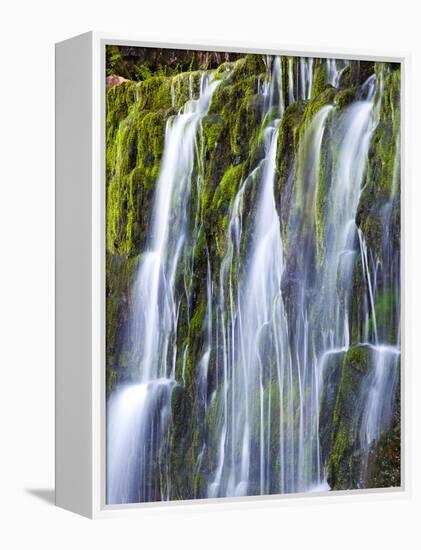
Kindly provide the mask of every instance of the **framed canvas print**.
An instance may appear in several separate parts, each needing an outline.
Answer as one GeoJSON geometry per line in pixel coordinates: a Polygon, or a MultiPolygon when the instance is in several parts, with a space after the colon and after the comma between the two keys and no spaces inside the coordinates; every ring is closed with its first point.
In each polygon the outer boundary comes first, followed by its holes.
{"type": "Polygon", "coordinates": [[[319,52],[295,52],[278,49],[143,43],[88,33],[57,45],[57,347],[56,420],[57,504],[92,517],[130,508],[166,502],[229,502],[260,497],[339,495],[404,490],[404,385],[402,291],[403,88],[406,58],[319,52]]]}

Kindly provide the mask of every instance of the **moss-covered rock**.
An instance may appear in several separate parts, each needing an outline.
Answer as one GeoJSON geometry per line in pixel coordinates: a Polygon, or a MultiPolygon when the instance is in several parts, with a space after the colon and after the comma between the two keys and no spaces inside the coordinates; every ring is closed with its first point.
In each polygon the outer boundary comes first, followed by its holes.
{"type": "Polygon", "coordinates": [[[320,402],[319,429],[319,433],[321,452],[321,460],[324,465],[327,462],[331,453],[334,423],[334,414],[338,396],[343,366],[344,352],[340,351],[327,354],[323,359],[321,366],[323,373],[320,402]]]}
{"type": "Polygon", "coordinates": [[[383,77],[377,70],[378,78],[384,78],[383,91],[380,99],[379,112],[379,121],[370,145],[366,182],[361,195],[356,219],[359,227],[363,230],[368,245],[380,258],[382,251],[382,238],[384,233],[385,209],[391,201],[394,220],[393,228],[387,228],[394,242],[395,246],[399,246],[400,225],[399,216],[395,214],[399,210],[400,202],[399,191],[400,183],[400,70],[396,69],[383,77]]]}
{"type": "Polygon", "coordinates": [[[111,369],[109,375],[107,372],[107,388],[111,390],[115,383],[119,368],[125,368],[127,365],[127,351],[126,330],[129,317],[130,306],[132,302],[132,292],[135,276],[139,261],[139,255],[129,259],[118,254],[113,254],[107,253],[106,259],[106,358],[107,370],[111,369]]]}
{"type": "Polygon", "coordinates": [[[341,90],[336,94],[334,101],[334,106],[338,108],[338,109],[342,109],[352,103],[355,99],[357,91],[357,87],[354,87],[341,90]]]}
{"type": "Polygon", "coordinates": [[[321,94],[326,87],[327,75],[327,66],[325,61],[320,59],[316,63],[314,72],[313,85],[313,97],[321,94]]]}
{"type": "Polygon", "coordinates": [[[331,445],[331,451],[328,463],[328,483],[332,489],[351,489],[359,487],[361,470],[361,457],[358,437],[362,412],[361,402],[364,389],[363,383],[369,371],[370,364],[368,347],[359,345],[349,349],[344,358],[341,378],[333,415],[333,421],[331,445]]]}
{"type": "Polygon", "coordinates": [[[305,102],[299,101],[287,107],[280,125],[278,136],[276,163],[276,198],[278,211],[280,215],[282,230],[285,238],[287,237],[286,232],[291,203],[295,172],[295,165],[299,142],[299,130],[305,106],[305,102]]]}
{"type": "Polygon", "coordinates": [[[367,477],[367,487],[373,488],[396,487],[401,487],[401,417],[400,394],[400,387],[397,388],[396,395],[396,399],[394,405],[393,420],[391,428],[376,441],[370,450],[368,458],[367,477]]]}

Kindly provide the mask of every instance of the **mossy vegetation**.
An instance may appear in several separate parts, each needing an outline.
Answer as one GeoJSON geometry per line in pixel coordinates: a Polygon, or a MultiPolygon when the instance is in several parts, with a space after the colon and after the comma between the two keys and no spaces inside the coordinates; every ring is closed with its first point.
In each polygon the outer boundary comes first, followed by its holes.
{"type": "Polygon", "coordinates": [[[369,155],[366,179],[357,214],[357,223],[364,233],[369,244],[379,257],[381,256],[383,227],[385,220],[390,221],[385,213],[385,205],[391,200],[393,224],[390,228],[389,232],[395,245],[399,246],[400,224],[398,212],[400,207],[400,198],[399,194],[400,182],[400,69],[395,69],[386,73],[383,66],[376,65],[376,71],[379,79],[383,80],[383,91],[378,101],[378,114],[379,120],[370,145],[369,155]]]}
{"type": "Polygon", "coordinates": [[[332,444],[328,464],[328,482],[333,489],[349,489],[358,488],[359,480],[358,474],[361,457],[358,452],[358,435],[362,412],[359,406],[361,394],[364,390],[364,380],[367,380],[370,365],[369,356],[369,350],[367,346],[358,345],[353,347],[344,355],[342,371],[337,397],[333,413],[332,438],[332,444]]]}

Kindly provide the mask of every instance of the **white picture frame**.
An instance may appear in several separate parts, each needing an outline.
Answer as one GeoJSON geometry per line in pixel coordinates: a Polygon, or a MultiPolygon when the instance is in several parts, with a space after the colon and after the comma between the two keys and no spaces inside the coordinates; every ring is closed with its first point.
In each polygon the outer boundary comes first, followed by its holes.
{"type": "Polygon", "coordinates": [[[392,55],[379,52],[323,50],[315,48],[286,48],[281,45],[224,43],[193,44],[150,42],[102,33],[90,32],[56,44],[56,505],[91,518],[102,518],[125,514],[137,514],[163,507],[178,510],[182,507],[199,506],[206,510],[213,507],[276,506],[283,504],[299,504],[304,498],[313,503],[326,502],[335,503],[350,499],[407,498],[410,494],[409,390],[410,368],[407,352],[407,329],[409,325],[406,290],[409,276],[405,268],[409,182],[407,155],[408,115],[406,111],[410,57],[406,52],[392,55]],[[385,61],[400,63],[402,72],[401,102],[402,108],[401,177],[402,257],[401,263],[402,281],[402,367],[401,371],[402,425],[402,486],[397,488],[282,495],[120,505],[105,505],[105,207],[105,116],[105,45],[118,45],[240,52],[385,61]]]}

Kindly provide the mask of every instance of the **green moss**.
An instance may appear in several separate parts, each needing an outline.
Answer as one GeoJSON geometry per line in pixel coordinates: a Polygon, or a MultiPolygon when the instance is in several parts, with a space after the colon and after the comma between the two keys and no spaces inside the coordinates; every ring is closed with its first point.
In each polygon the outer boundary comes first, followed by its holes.
{"type": "MultiPolygon", "coordinates": [[[[317,270],[317,256],[321,263],[324,234],[324,226],[326,218],[325,206],[328,200],[328,188],[329,181],[327,177],[330,159],[330,152],[327,141],[322,145],[320,157],[313,158],[313,152],[316,127],[313,121],[320,110],[332,104],[337,90],[329,85],[319,94],[306,103],[298,128],[294,131],[298,134],[298,146],[295,155],[293,200],[289,209],[288,218],[289,237],[287,241],[287,250],[296,246],[302,246],[307,249],[306,262],[311,261],[317,270]],[[297,229],[291,231],[292,226],[297,229]]],[[[297,263],[297,268],[299,271],[301,266],[297,263]]],[[[325,122],[325,128],[330,124],[325,122]]],[[[298,262],[298,257],[293,261],[298,262]]]]}
{"type": "Polygon", "coordinates": [[[216,80],[220,80],[226,78],[231,72],[234,68],[235,66],[235,62],[226,62],[219,65],[219,66],[213,73],[214,77],[216,80]]]}
{"type": "Polygon", "coordinates": [[[130,108],[136,100],[136,83],[128,81],[109,89],[106,94],[106,124],[107,146],[110,146],[115,137],[117,131],[122,120],[124,120],[127,116],[130,108]]]}
{"type": "Polygon", "coordinates": [[[215,240],[218,253],[221,258],[225,255],[226,251],[227,239],[226,233],[229,216],[233,201],[238,190],[241,181],[245,175],[246,164],[242,163],[235,166],[230,166],[223,176],[219,185],[214,194],[209,208],[208,209],[207,216],[211,218],[209,222],[211,228],[211,232],[215,240]]]}
{"type": "Polygon", "coordinates": [[[396,306],[396,295],[394,289],[387,288],[379,294],[377,298],[375,303],[375,307],[376,317],[379,324],[386,324],[390,318],[396,306]]]}
{"type": "Polygon", "coordinates": [[[206,311],[206,303],[202,302],[196,307],[193,317],[190,322],[189,327],[189,340],[197,339],[201,337],[204,328],[204,324],[203,322],[206,311]]]}
{"type": "MultiPolygon", "coordinates": [[[[344,368],[349,369],[355,369],[361,373],[367,373],[369,355],[368,354],[368,350],[366,346],[354,346],[349,349],[345,356],[344,361],[344,368]]],[[[349,380],[353,385],[354,390],[356,388],[355,384],[357,381],[350,376],[349,380]]]]}
{"type": "Polygon", "coordinates": [[[137,109],[142,111],[151,110],[156,111],[162,109],[171,109],[171,80],[163,76],[154,76],[136,85],[137,97],[137,109]]]}
{"type": "Polygon", "coordinates": [[[370,150],[370,160],[375,158],[376,162],[370,163],[370,167],[369,178],[373,178],[373,185],[378,189],[385,190],[390,194],[392,189],[393,177],[395,165],[395,151],[397,143],[397,136],[400,129],[400,71],[395,71],[384,78],[384,89],[381,100],[380,107],[380,121],[374,135],[370,150]]]}
{"type": "Polygon", "coordinates": [[[314,95],[312,99],[308,102],[303,113],[302,119],[299,130],[300,136],[300,140],[303,140],[304,133],[312,121],[319,110],[328,105],[333,104],[334,99],[338,91],[329,84],[328,83],[320,94],[314,95]]]}
{"type": "Polygon", "coordinates": [[[138,102],[132,105],[127,116],[120,123],[115,136],[107,142],[106,157],[107,169],[107,249],[111,252],[116,252],[130,256],[138,253],[139,246],[145,240],[151,209],[151,204],[155,183],[157,179],[164,146],[165,126],[167,117],[164,110],[150,111],[141,110],[138,102]]]}
{"type": "Polygon", "coordinates": [[[258,79],[266,70],[263,57],[254,55],[245,57],[230,65],[229,71],[222,73],[225,77],[214,93],[208,115],[219,115],[218,128],[218,138],[225,128],[229,139],[230,159],[232,163],[236,156],[245,161],[249,156],[252,142],[259,130],[261,119],[261,110],[253,99],[257,92],[258,79]]]}
{"type": "Polygon", "coordinates": [[[368,461],[368,466],[367,487],[372,488],[401,487],[401,435],[400,408],[399,403],[396,409],[394,423],[390,430],[383,435],[370,451],[368,461]]]}
{"type": "Polygon", "coordinates": [[[338,108],[338,109],[342,109],[347,106],[355,100],[356,92],[357,89],[354,86],[353,88],[349,88],[341,90],[336,94],[334,101],[334,106],[338,108]]]}
{"type": "Polygon", "coordinates": [[[240,165],[230,167],[225,173],[213,197],[211,208],[214,209],[229,211],[229,206],[231,205],[235,195],[244,170],[244,164],[238,164],[240,165]]]}
{"type": "Polygon", "coordinates": [[[203,72],[201,71],[193,71],[189,72],[184,72],[177,75],[172,78],[171,83],[174,105],[179,110],[190,99],[198,99],[200,92],[200,84],[203,72]]]}
{"type": "Polygon", "coordinates": [[[276,172],[275,176],[277,193],[276,194],[278,211],[281,219],[281,228],[285,242],[287,239],[287,223],[290,211],[294,170],[299,143],[299,130],[305,106],[304,102],[299,101],[288,106],[284,114],[279,128],[276,159],[276,172]]]}
{"type": "MultiPolygon", "coordinates": [[[[374,306],[376,318],[376,324],[378,336],[381,341],[396,342],[399,323],[399,318],[400,314],[399,309],[399,305],[397,301],[396,289],[391,288],[387,288],[378,292],[376,297],[374,306]]],[[[369,331],[372,332],[374,323],[372,314],[369,319],[369,331]]]]}
{"type": "Polygon", "coordinates": [[[341,77],[341,87],[345,88],[349,88],[353,85],[352,76],[352,63],[350,63],[343,69],[341,77]]]}
{"type": "Polygon", "coordinates": [[[188,333],[186,341],[186,347],[185,365],[185,371],[184,375],[186,388],[191,399],[193,402],[197,397],[197,393],[195,390],[198,378],[198,367],[203,351],[205,326],[206,304],[204,292],[197,298],[193,315],[188,326],[188,333]]]}
{"type": "Polygon", "coordinates": [[[313,84],[313,89],[312,93],[313,97],[320,95],[324,90],[326,86],[327,72],[327,66],[325,62],[319,59],[315,66],[313,84]]]}
{"type": "MultiPolygon", "coordinates": [[[[331,453],[333,435],[334,431],[333,427],[334,423],[334,412],[338,396],[342,374],[344,359],[344,352],[330,353],[325,359],[323,371],[323,383],[321,389],[319,428],[319,434],[321,450],[321,459],[323,464],[327,463],[331,453]]],[[[335,451],[339,454],[340,444],[335,451]]]]}
{"type": "Polygon", "coordinates": [[[355,257],[352,286],[352,296],[350,316],[351,322],[351,341],[353,345],[366,339],[366,296],[367,298],[366,278],[364,272],[361,256],[362,255],[358,254],[355,257]]]}
{"type": "Polygon", "coordinates": [[[361,196],[356,217],[357,225],[363,230],[368,247],[375,251],[377,257],[381,257],[381,252],[384,217],[384,206],[389,202],[393,201],[394,225],[391,231],[395,243],[399,246],[400,234],[399,198],[400,180],[400,69],[396,69],[383,76],[385,69],[377,65],[376,70],[378,79],[384,79],[382,95],[380,99],[379,120],[370,145],[366,181],[361,196]]]}
{"type": "Polygon", "coordinates": [[[130,79],[130,73],[127,66],[125,59],[118,46],[106,45],[106,68],[107,76],[112,75],[118,75],[130,79]]]}
{"type": "Polygon", "coordinates": [[[330,200],[330,194],[332,178],[332,172],[334,159],[332,153],[333,134],[331,125],[327,124],[323,135],[320,152],[320,159],[317,186],[316,199],[316,240],[318,263],[321,267],[325,259],[326,233],[326,225],[328,217],[328,207],[330,200]]]}
{"type": "Polygon", "coordinates": [[[203,183],[200,194],[201,218],[211,261],[212,274],[218,274],[220,262],[226,251],[227,239],[226,231],[228,227],[229,217],[232,200],[238,187],[238,181],[241,171],[241,178],[250,173],[260,160],[264,153],[260,140],[263,115],[263,104],[261,96],[257,95],[258,81],[266,71],[263,56],[247,56],[227,66],[217,74],[220,82],[213,95],[208,114],[202,121],[203,157],[203,183]],[[241,165],[241,169],[232,169],[241,165]]]}
{"type": "Polygon", "coordinates": [[[359,456],[358,425],[356,412],[360,406],[360,398],[362,390],[362,384],[368,372],[369,366],[369,350],[367,346],[359,345],[350,348],[344,357],[341,379],[333,416],[332,446],[328,464],[328,481],[332,489],[350,489],[358,487],[359,480],[358,475],[361,457],[359,456]]]}
{"type": "Polygon", "coordinates": [[[256,93],[257,81],[257,75],[247,77],[243,80],[234,80],[237,71],[232,71],[232,73],[215,91],[209,111],[209,115],[220,114],[219,127],[219,135],[225,126],[229,137],[229,151],[232,159],[237,156],[241,157],[245,160],[250,152],[250,142],[254,132],[258,131],[259,123],[259,113],[254,109],[251,97],[256,93]]]}
{"type": "Polygon", "coordinates": [[[225,125],[225,122],[222,116],[218,114],[216,114],[205,117],[202,122],[202,126],[204,134],[205,142],[206,147],[211,151],[213,151],[217,144],[225,125]]]}
{"type": "Polygon", "coordinates": [[[238,80],[240,81],[249,77],[262,74],[266,72],[266,68],[263,55],[250,54],[240,59],[232,65],[232,71],[229,77],[234,80],[238,80]]]}

